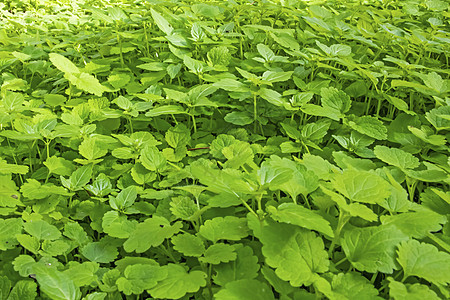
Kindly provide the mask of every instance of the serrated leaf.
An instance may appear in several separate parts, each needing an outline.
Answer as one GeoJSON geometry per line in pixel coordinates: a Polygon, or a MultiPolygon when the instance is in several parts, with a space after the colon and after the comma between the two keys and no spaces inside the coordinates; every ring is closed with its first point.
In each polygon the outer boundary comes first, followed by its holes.
{"type": "Polygon", "coordinates": [[[297,287],[303,285],[309,285],[313,283],[316,274],[326,272],[328,269],[329,263],[328,256],[324,248],[323,240],[311,231],[291,225],[279,223],[271,222],[262,228],[260,240],[263,245],[262,252],[266,259],[266,263],[270,266],[276,269],[276,274],[282,279],[290,282],[292,286],[297,287]]]}
{"type": "Polygon", "coordinates": [[[368,136],[378,140],[385,140],[387,137],[387,129],[384,125],[382,121],[370,116],[364,116],[358,118],[354,121],[349,122],[350,127],[360,133],[368,136]]]}
{"type": "Polygon", "coordinates": [[[163,16],[152,8],[150,10],[152,17],[159,29],[165,33],[166,35],[170,35],[173,31],[173,27],[170,24],[163,16]]]}
{"type": "Polygon", "coordinates": [[[37,296],[37,285],[35,282],[28,280],[21,280],[16,283],[11,291],[7,300],[22,300],[35,299],[37,296]]]}
{"type": "Polygon", "coordinates": [[[398,247],[397,253],[398,255],[397,261],[402,267],[404,271],[404,278],[411,276],[417,276],[423,278],[428,281],[437,284],[441,284],[445,285],[450,283],[450,273],[447,271],[450,270],[450,255],[447,253],[439,251],[435,246],[428,244],[419,242],[415,240],[409,240],[401,243],[398,247]]]}
{"type": "Polygon", "coordinates": [[[392,280],[392,278],[389,278],[390,283],[389,284],[389,295],[395,300],[401,300],[405,299],[412,300],[421,300],[425,299],[430,300],[440,300],[441,298],[432,290],[428,286],[421,284],[417,283],[413,284],[404,284],[400,282],[392,280]]]}
{"type": "Polygon", "coordinates": [[[347,169],[340,174],[335,175],[332,181],[333,187],[339,192],[349,199],[353,201],[374,204],[382,203],[390,194],[390,185],[381,177],[371,172],[347,169]]]}
{"type": "Polygon", "coordinates": [[[37,220],[33,221],[29,221],[23,225],[25,231],[31,235],[39,239],[40,240],[55,240],[61,237],[61,233],[60,232],[57,228],[56,226],[50,224],[43,220],[37,220]]]}
{"type": "Polygon", "coordinates": [[[214,267],[216,274],[213,278],[215,283],[223,287],[226,283],[238,280],[245,279],[253,279],[257,277],[259,268],[258,259],[257,257],[253,255],[253,250],[248,246],[243,246],[239,244],[233,246],[237,254],[237,259],[228,263],[223,263],[218,265],[214,267]]]}
{"type": "Polygon", "coordinates": [[[406,212],[401,214],[381,216],[380,219],[381,223],[385,225],[393,225],[399,229],[405,234],[409,236],[414,238],[421,239],[425,237],[428,233],[432,232],[436,232],[442,229],[442,224],[447,223],[447,218],[444,216],[439,214],[432,211],[419,211],[415,212],[406,212]]]}
{"type": "Polygon", "coordinates": [[[419,159],[411,154],[400,149],[383,146],[378,145],[374,147],[374,152],[377,158],[388,164],[395,166],[401,169],[413,169],[419,166],[419,159]]]}
{"type": "Polygon", "coordinates": [[[79,300],[81,297],[81,293],[79,288],[75,286],[74,282],[68,276],[63,273],[58,271],[53,267],[47,267],[43,265],[36,264],[33,268],[40,290],[47,295],[52,299],[59,300],[79,300]]]}
{"type": "Polygon", "coordinates": [[[186,256],[191,256],[198,257],[202,255],[205,251],[205,247],[203,241],[199,237],[192,235],[188,233],[183,233],[185,234],[180,234],[172,237],[171,240],[174,245],[174,249],[186,256]]]}
{"type": "Polygon", "coordinates": [[[117,258],[118,254],[117,248],[102,241],[98,242],[93,242],[89,243],[80,250],[81,254],[89,260],[93,262],[104,263],[109,263],[113,261],[117,258]]]}
{"type": "Polygon", "coordinates": [[[230,300],[247,299],[270,300],[274,300],[275,298],[269,286],[262,282],[254,279],[243,279],[235,281],[226,284],[225,287],[220,290],[216,293],[214,298],[218,300],[230,300]]]}
{"type": "Polygon", "coordinates": [[[393,226],[382,225],[375,227],[355,228],[345,231],[341,241],[341,245],[350,263],[359,271],[366,271],[372,273],[381,272],[390,274],[397,268],[395,262],[395,251],[397,246],[403,241],[408,240],[408,236],[402,233],[400,230],[393,226]]]}
{"type": "Polygon", "coordinates": [[[313,211],[306,208],[302,206],[292,203],[284,203],[276,208],[270,205],[267,209],[273,219],[279,222],[296,225],[305,228],[318,231],[327,235],[333,238],[334,234],[332,228],[330,227],[330,223],[321,216],[313,211]]]}
{"type": "Polygon", "coordinates": [[[219,243],[211,245],[204,253],[202,258],[201,256],[198,260],[204,263],[217,264],[223,263],[227,263],[236,259],[237,255],[235,251],[234,247],[228,244],[220,243],[219,243]]]}
{"type": "Polygon", "coordinates": [[[246,219],[239,218],[232,216],[228,216],[224,217],[217,217],[211,220],[206,220],[199,230],[199,234],[205,238],[215,243],[219,240],[225,239],[226,240],[240,240],[248,235],[248,230],[247,223],[246,219]]]}
{"type": "Polygon", "coordinates": [[[157,285],[149,290],[148,291],[152,297],[157,298],[161,298],[178,299],[184,296],[188,293],[196,292],[202,287],[206,285],[206,280],[207,275],[201,271],[191,271],[188,273],[181,265],[169,264],[160,268],[167,272],[167,277],[160,281],[159,280],[157,285]]]}
{"type": "Polygon", "coordinates": [[[359,299],[374,299],[383,299],[377,296],[378,292],[376,288],[366,278],[355,272],[351,272],[349,273],[340,273],[333,276],[332,283],[332,289],[334,293],[340,296],[345,297],[349,299],[357,295],[359,299]]]}
{"type": "Polygon", "coordinates": [[[158,216],[154,216],[140,223],[136,226],[135,230],[131,233],[129,238],[125,241],[124,246],[125,251],[129,252],[136,251],[137,253],[141,253],[146,251],[151,247],[156,247],[163,243],[165,239],[169,238],[181,230],[182,224],[181,222],[176,222],[172,226],[166,218],[158,216]]]}
{"type": "Polygon", "coordinates": [[[128,186],[128,187],[124,189],[115,197],[110,196],[110,204],[113,209],[118,210],[122,210],[133,205],[137,197],[137,191],[136,186],[128,186]]]}
{"type": "Polygon", "coordinates": [[[125,292],[123,294],[129,295],[133,294],[140,295],[146,290],[150,289],[156,286],[158,282],[166,278],[168,274],[167,270],[157,265],[139,264],[136,264],[127,266],[124,272],[124,277],[119,278],[116,282],[119,291],[125,292]]]}

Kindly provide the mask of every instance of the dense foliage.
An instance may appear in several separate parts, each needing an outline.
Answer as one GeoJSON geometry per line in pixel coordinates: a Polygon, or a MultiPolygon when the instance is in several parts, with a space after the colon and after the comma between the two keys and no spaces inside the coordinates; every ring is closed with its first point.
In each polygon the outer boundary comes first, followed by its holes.
{"type": "Polygon", "coordinates": [[[449,20],[448,2],[439,0],[383,1],[125,1],[6,1],[0,4],[0,299],[176,299],[449,299],[450,274],[450,177],[449,20]]]}

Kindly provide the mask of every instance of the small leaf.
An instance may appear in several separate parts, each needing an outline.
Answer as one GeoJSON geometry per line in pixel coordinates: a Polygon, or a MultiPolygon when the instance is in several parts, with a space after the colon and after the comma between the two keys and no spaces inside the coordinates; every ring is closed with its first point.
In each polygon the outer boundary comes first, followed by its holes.
{"type": "Polygon", "coordinates": [[[223,263],[227,263],[236,259],[237,255],[235,251],[234,247],[228,244],[220,243],[216,243],[218,244],[211,245],[204,253],[202,258],[201,256],[198,260],[204,263],[217,264],[223,263]]]}
{"type": "Polygon", "coordinates": [[[248,230],[247,223],[246,219],[239,218],[232,216],[227,216],[225,217],[217,217],[211,220],[204,221],[204,225],[200,226],[199,234],[211,241],[215,243],[219,240],[223,239],[228,240],[233,240],[237,241],[247,236],[248,234],[248,230]]]}
{"type": "Polygon", "coordinates": [[[110,204],[112,208],[118,210],[122,210],[133,205],[137,197],[137,193],[136,186],[129,186],[121,191],[116,197],[111,197],[110,195],[110,204]]]}
{"type": "Polygon", "coordinates": [[[185,234],[180,234],[172,237],[171,240],[174,245],[174,249],[186,256],[190,256],[197,257],[201,256],[205,252],[205,247],[203,241],[199,237],[192,235],[188,233],[183,233],[185,234]]]}

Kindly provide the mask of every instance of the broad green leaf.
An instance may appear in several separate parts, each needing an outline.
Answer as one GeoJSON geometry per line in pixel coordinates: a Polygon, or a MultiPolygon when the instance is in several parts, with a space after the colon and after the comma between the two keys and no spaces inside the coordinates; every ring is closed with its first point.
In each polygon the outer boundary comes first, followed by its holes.
{"type": "Polygon", "coordinates": [[[128,187],[124,189],[115,197],[110,196],[110,201],[109,201],[112,208],[116,210],[122,210],[133,205],[137,197],[137,191],[136,186],[128,186],[128,187]]]}
{"type": "Polygon", "coordinates": [[[205,249],[204,243],[203,243],[202,239],[198,237],[188,233],[183,233],[185,234],[180,234],[172,237],[171,240],[174,246],[173,248],[184,255],[187,256],[199,257],[204,253],[205,249]]]}
{"type": "Polygon", "coordinates": [[[290,283],[279,278],[274,270],[266,265],[265,265],[261,268],[261,272],[264,277],[270,284],[273,288],[274,290],[283,295],[285,295],[290,294],[296,290],[290,283]]]}
{"type": "Polygon", "coordinates": [[[70,61],[70,60],[63,56],[59,54],[55,53],[50,53],[49,56],[51,62],[61,71],[65,73],[80,73],[80,71],[77,66],[70,61]]]}
{"type": "Polygon", "coordinates": [[[193,293],[198,291],[202,287],[206,285],[206,280],[207,275],[203,272],[198,270],[187,272],[183,266],[176,264],[169,264],[160,268],[169,275],[162,280],[158,281],[157,285],[149,290],[148,291],[152,297],[157,298],[161,298],[178,299],[184,296],[188,293],[193,293]]]}
{"type": "Polygon", "coordinates": [[[267,46],[263,44],[258,44],[257,47],[257,49],[259,53],[265,60],[265,61],[270,62],[274,59],[275,55],[273,51],[267,46]]]}
{"type": "Polygon", "coordinates": [[[248,230],[247,223],[246,219],[236,217],[232,216],[228,216],[224,217],[217,217],[211,220],[206,220],[199,230],[199,234],[205,238],[215,243],[219,240],[232,240],[237,241],[247,236],[248,234],[248,230]]]}
{"type": "Polygon", "coordinates": [[[137,222],[128,220],[126,216],[121,214],[116,211],[110,211],[105,213],[102,219],[102,225],[103,231],[112,237],[121,238],[129,238],[130,235],[135,229],[137,222]]]}
{"type": "Polygon", "coordinates": [[[425,211],[410,212],[406,212],[401,214],[381,216],[380,219],[381,223],[385,225],[393,225],[399,229],[405,234],[409,236],[414,238],[421,239],[425,237],[428,233],[433,232],[441,231],[442,225],[440,224],[444,224],[448,221],[446,217],[432,211],[425,211]]]}
{"type": "Polygon", "coordinates": [[[67,275],[63,273],[58,271],[53,267],[48,267],[40,264],[36,264],[33,268],[40,290],[47,295],[52,299],[59,300],[78,300],[81,298],[81,294],[80,289],[76,286],[71,278],[67,275]]]}
{"type": "Polygon", "coordinates": [[[73,222],[65,223],[63,235],[67,237],[72,240],[78,244],[78,246],[83,246],[87,244],[90,240],[87,235],[83,228],[79,223],[73,222]]]}
{"type": "Polygon", "coordinates": [[[98,242],[93,242],[89,243],[80,250],[81,254],[89,260],[93,262],[104,263],[109,263],[113,261],[117,258],[118,254],[117,248],[113,245],[111,245],[103,241],[98,242]]]}
{"type": "Polygon", "coordinates": [[[22,247],[31,252],[34,254],[38,254],[40,247],[39,239],[33,236],[28,235],[24,234],[20,234],[16,235],[17,242],[19,242],[22,247]]]}
{"type": "MultiPolygon", "coordinates": [[[[69,189],[75,191],[79,190],[85,186],[91,180],[93,169],[92,165],[87,165],[77,169],[69,178],[67,185],[64,186],[68,188],[69,189]]],[[[64,184],[63,178],[61,175],[61,179],[63,182],[63,186],[64,184]]]]}
{"type": "Polygon", "coordinates": [[[22,277],[26,277],[31,274],[33,273],[33,267],[36,263],[36,262],[33,257],[32,257],[28,255],[20,255],[16,257],[12,263],[14,267],[14,270],[18,272],[22,277]]]}
{"type": "Polygon", "coordinates": [[[9,294],[11,287],[11,281],[5,276],[1,276],[0,279],[0,295],[2,299],[7,299],[7,297],[9,294]]]}
{"type": "Polygon", "coordinates": [[[141,152],[140,158],[139,158],[143,166],[149,170],[152,171],[160,172],[166,166],[167,162],[165,158],[161,152],[155,147],[154,146],[152,147],[148,147],[144,148],[141,152]]]}
{"type": "Polygon", "coordinates": [[[60,232],[57,228],[56,226],[52,225],[47,222],[43,220],[29,220],[31,221],[25,223],[23,226],[25,231],[31,235],[39,239],[40,240],[55,240],[61,237],[61,233],[60,232]]]}
{"type": "Polygon", "coordinates": [[[450,130],[450,106],[440,106],[442,107],[435,108],[426,113],[426,119],[432,124],[435,129],[439,131],[442,130],[450,130]]]}
{"type": "Polygon", "coordinates": [[[52,183],[48,183],[43,185],[38,181],[34,179],[27,179],[27,182],[22,185],[20,190],[23,196],[30,199],[43,199],[48,197],[52,195],[66,195],[64,196],[70,195],[65,188],[60,186],[56,186],[52,183]]]}
{"type": "Polygon", "coordinates": [[[253,255],[253,250],[248,246],[242,246],[241,244],[233,245],[237,254],[237,259],[228,263],[222,263],[214,267],[216,273],[213,277],[215,283],[221,286],[223,286],[230,282],[243,279],[253,279],[257,277],[259,268],[260,268],[257,257],[253,255]]]}
{"type": "Polygon", "coordinates": [[[61,157],[53,156],[49,157],[48,157],[44,163],[44,165],[48,168],[50,173],[65,176],[70,176],[75,170],[75,166],[69,161],[61,157]]]}
{"type": "Polygon", "coordinates": [[[377,296],[378,292],[376,288],[371,284],[369,280],[362,276],[358,273],[354,272],[349,273],[340,273],[333,276],[332,283],[332,290],[336,294],[336,299],[338,299],[337,295],[350,299],[356,295],[360,299],[368,300],[383,299],[377,296]]]}
{"type": "Polygon", "coordinates": [[[347,169],[340,174],[336,174],[332,180],[333,187],[343,195],[352,201],[374,204],[382,203],[390,194],[390,185],[384,179],[372,172],[347,169]]]}
{"type": "Polygon", "coordinates": [[[204,263],[214,264],[227,263],[231,261],[234,261],[237,257],[237,255],[233,246],[228,244],[220,243],[219,243],[211,245],[204,253],[203,256],[199,258],[199,262],[200,261],[204,263]]]}
{"type": "Polygon", "coordinates": [[[88,160],[92,161],[102,157],[106,155],[108,151],[100,146],[98,141],[97,143],[96,138],[87,138],[83,140],[78,149],[80,154],[88,160]]]}
{"type": "Polygon", "coordinates": [[[103,93],[104,92],[109,90],[99,82],[97,78],[90,74],[83,72],[80,73],[66,73],[65,76],[70,82],[78,88],[84,91],[95,95],[99,97],[101,97],[103,93]]]}
{"type": "Polygon", "coordinates": [[[425,300],[423,299],[432,300],[437,300],[441,299],[436,293],[427,286],[422,284],[417,283],[413,284],[406,284],[396,281],[389,277],[390,284],[389,282],[389,295],[395,300],[401,300],[405,299],[416,300],[425,300]]]}
{"type": "Polygon", "coordinates": [[[251,299],[270,300],[274,300],[275,298],[269,286],[262,282],[255,279],[243,279],[227,283],[221,290],[219,290],[213,297],[218,300],[230,300],[251,299]]]}
{"type": "Polygon", "coordinates": [[[30,280],[19,280],[14,286],[10,293],[8,298],[4,298],[2,299],[13,300],[22,300],[35,299],[37,296],[37,284],[34,282],[30,280]]]}
{"type": "Polygon", "coordinates": [[[236,92],[247,92],[251,90],[244,84],[234,79],[228,78],[226,79],[222,79],[214,83],[213,86],[227,91],[236,92]]]}
{"type": "Polygon", "coordinates": [[[192,221],[198,218],[197,213],[199,212],[199,208],[195,203],[190,197],[180,196],[176,197],[171,198],[170,206],[170,210],[174,216],[183,220],[187,220],[192,221]]]}
{"type": "Polygon", "coordinates": [[[357,118],[355,121],[350,121],[349,124],[350,127],[360,133],[368,136],[378,140],[385,140],[387,137],[387,129],[384,125],[382,121],[370,116],[365,116],[357,118]]]}
{"type": "Polygon", "coordinates": [[[157,265],[137,264],[127,266],[124,272],[124,277],[119,278],[116,282],[119,291],[122,291],[124,294],[129,295],[134,294],[138,295],[142,294],[146,290],[150,289],[154,287],[158,284],[158,281],[164,280],[168,275],[167,270],[157,265]]]}
{"type": "Polygon", "coordinates": [[[20,194],[17,187],[15,182],[12,180],[10,175],[0,175],[0,207],[12,207],[21,206],[23,205],[19,199],[20,199],[20,194]]]}
{"type": "Polygon", "coordinates": [[[322,273],[328,270],[329,263],[328,256],[324,248],[323,240],[313,232],[292,225],[272,222],[262,228],[260,240],[263,245],[262,252],[266,259],[266,263],[275,269],[277,275],[282,279],[290,282],[292,286],[297,287],[303,285],[308,285],[312,284],[317,273],[322,273]]]}
{"type": "Polygon", "coordinates": [[[182,222],[176,222],[172,226],[166,218],[158,216],[153,216],[152,218],[148,218],[143,222],[139,223],[124,244],[123,244],[125,251],[129,252],[136,251],[137,253],[141,253],[146,251],[151,247],[156,247],[162,244],[164,240],[171,237],[180,231],[182,226],[182,222]]]}
{"type": "Polygon", "coordinates": [[[232,145],[227,146],[222,149],[222,153],[227,160],[223,167],[229,168],[238,169],[245,164],[252,166],[254,165],[253,159],[254,155],[253,151],[249,143],[241,141],[235,141],[232,145]]]}
{"type": "Polygon", "coordinates": [[[270,205],[267,209],[273,219],[279,222],[296,225],[307,229],[314,230],[327,235],[333,238],[334,234],[332,228],[330,227],[330,223],[321,216],[313,211],[302,206],[292,203],[284,203],[276,208],[270,205]]]}
{"type": "Polygon", "coordinates": [[[266,88],[261,88],[258,92],[259,96],[270,103],[276,106],[282,106],[285,104],[285,100],[283,99],[281,94],[274,90],[266,88]]]}
{"type": "Polygon", "coordinates": [[[338,111],[341,115],[349,111],[351,105],[351,101],[349,96],[343,91],[332,87],[327,88],[321,88],[321,103],[323,107],[338,111]]]}
{"type": "Polygon", "coordinates": [[[74,281],[75,285],[81,287],[90,285],[97,280],[96,272],[99,270],[99,264],[92,262],[85,262],[81,263],[75,263],[71,264],[70,268],[62,272],[68,276],[74,281]]]}
{"type": "Polygon", "coordinates": [[[225,115],[224,120],[229,123],[236,125],[242,126],[247,125],[253,123],[254,119],[246,112],[245,112],[233,111],[235,112],[231,112],[225,115]]]}
{"type": "Polygon", "coordinates": [[[4,96],[2,102],[3,102],[3,106],[6,108],[6,112],[10,113],[16,111],[20,110],[25,100],[23,94],[9,91],[7,91],[4,96]]]}
{"type": "Polygon", "coordinates": [[[179,124],[174,127],[170,128],[169,129],[165,134],[165,138],[167,142],[172,148],[183,147],[187,145],[191,139],[190,132],[186,125],[182,124],[179,124]]]}
{"type": "Polygon", "coordinates": [[[174,30],[172,26],[163,16],[152,8],[150,10],[152,17],[159,29],[165,33],[166,35],[170,35],[173,31],[174,30]]]}
{"type": "Polygon", "coordinates": [[[184,108],[180,106],[174,105],[164,105],[154,108],[153,108],[146,112],[145,116],[148,117],[154,117],[162,115],[173,114],[185,114],[186,112],[184,108]]]}
{"type": "Polygon", "coordinates": [[[388,164],[398,167],[401,169],[413,169],[419,166],[419,159],[411,154],[400,149],[377,145],[374,149],[374,152],[377,158],[388,164]]]}
{"type": "Polygon", "coordinates": [[[404,273],[404,278],[411,276],[416,276],[436,284],[441,284],[445,285],[450,283],[450,274],[448,271],[450,268],[450,254],[439,251],[435,246],[428,244],[419,242],[415,240],[409,240],[401,243],[398,247],[397,254],[398,256],[397,261],[402,266],[404,273]]]}
{"type": "Polygon", "coordinates": [[[285,72],[281,72],[267,71],[265,72],[264,72],[262,76],[262,80],[272,83],[277,82],[283,82],[288,81],[291,77],[293,73],[293,71],[285,72]]]}
{"type": "Polygon", "coordinates": [[[345,231],[340,243],[343,249],[347,258],[354,267],[358,270],[372,273],[381,272],[390,274],[397,268],[395,262],[395,251],[400,242],[408,240],[408,236],[395,227],[386,225],[373,227],[355,228],[345,231]]]}
{"type": "Polygon", "coordinates": [[[0,174],[12,174],[10,173],[19,174],[24,174],[28,173],[29,169],[28,166],[22,165],[13,164],[9,164],[5,161],[4,160],[0,160],[0,174]]]}

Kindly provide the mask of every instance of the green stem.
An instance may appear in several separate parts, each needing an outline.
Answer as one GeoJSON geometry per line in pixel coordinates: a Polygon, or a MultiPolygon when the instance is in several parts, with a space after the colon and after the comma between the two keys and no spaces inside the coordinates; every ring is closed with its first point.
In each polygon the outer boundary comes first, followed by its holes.
{"type": "Polygon", "coordinates": [[[332,241],[328,251],[328,255],[331,257],[332,254],[335,246],[338,241],[340,238],[341,231],[344,226],[348,221],[350,218],[350,217],[346,215],[346,213],[341,210],[339,214],[338,223],[335,231],[334,232],[334,237],[332,241]]]}

